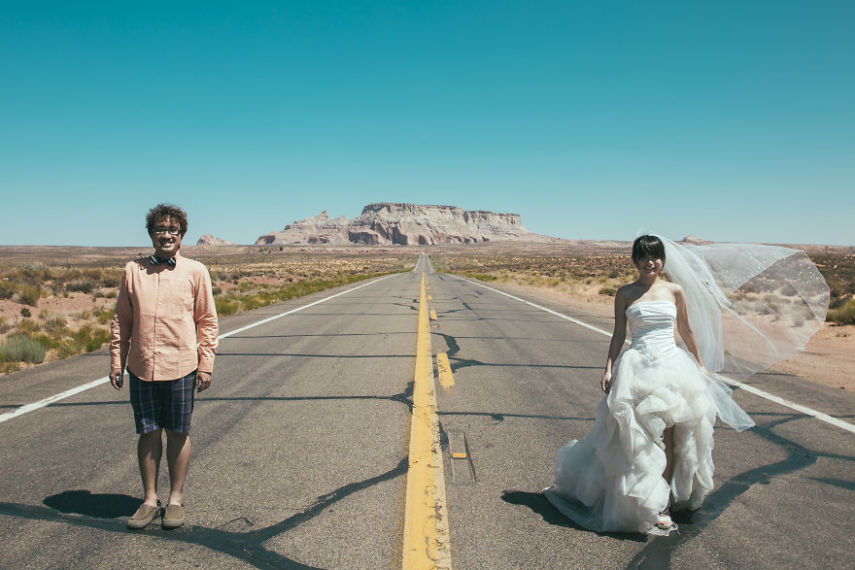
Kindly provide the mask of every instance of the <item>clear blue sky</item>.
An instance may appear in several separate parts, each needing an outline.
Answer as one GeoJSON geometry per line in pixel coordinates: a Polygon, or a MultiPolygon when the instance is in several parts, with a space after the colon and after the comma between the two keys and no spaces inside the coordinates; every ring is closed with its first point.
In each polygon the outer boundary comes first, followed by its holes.
{"type": "Polygon", "coordinates": [[[678,239],[688,233],[719,241],[855,244],[855,1],[837,1],[497,1],[113,2],[6,1],[0,11],[0,185],[2,196],[1,244],[137,245],[147,243],[142,221],[148,208],[162,200],[184,206],[190,217],[189,244],[206,232],[241,244],[325,209],[332,215],[357,216],[366,203],[386,201],[441,204],[519,214],[529,230],[560,237],[629,240],[645,229],[678,239]]]}

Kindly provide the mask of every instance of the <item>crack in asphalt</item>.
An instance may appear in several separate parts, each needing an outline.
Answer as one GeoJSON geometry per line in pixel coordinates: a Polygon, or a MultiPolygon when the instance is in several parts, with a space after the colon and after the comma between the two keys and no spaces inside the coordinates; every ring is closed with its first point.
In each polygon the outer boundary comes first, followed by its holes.
{"type": "MultiPolygon", "coordinates": [[[[314,567],[297,562],[265,547],[263,543],[312,519],[342,499],[361,490],[406,474],[409,458],[404,456],[395,467],[386,472],[366,480],[347,484],[329,493],[319,496],[310,507],[277,523],[249,532],[234,532],[197,525],[186,525],[176,530],[147,529],[129,530],[124,520],[114,520],[120,517],[130,515],[139,504],[139,499],[125,495],[107,494],[93,495],[87,490],[66,491],[46,498],[43,506],[0,501],[0,515],[51,522],[60,522],[75,526],[93,528],[123,534],[143,535],[201,546],[233,557],[263,569],[309,569],[314,567]]],[[[403,404],[412,412],[413,381],[409,381],[403,392],[390,395],[295,397],[230,397],[198,398],[197,404],[209,401],[298,401],[321,400],[386,400],[403,404]]],[[[51,404],[55,406],[101,405],[127,402],[92,402],[51,404]]],[[[227,522],[224,526],[239,520],[246,520],[252,527],[252,521],[242,516],[227,522]]]]}
{"type": "MultiPolygon", "coordinates": [[[[855,462],[855,457],[833,453],[812,450],[791,440],[774,433],[774,429],[789,422],[808,417],[801,414],[795,414],[755,427],[750,431],[787,452],[787,458],[779,462],[750,469],[734,476],[706,498],[700,509],[696,511],[672,512],[672,517],[679,526],[679,531],[668,536],[651,538],[641,533],[598,532],[593,534],[615,538],[623,541],[646,542],[646,546],[639,551],[628,564],[626,568],[650,570],[672,567],[672,555],[683,545],[698,536],[727,509],[732,502],[756,484],[769,484],[774,478],[793,473],[815,464],[818,458],[834,459],[855,462]]],[[[542,517],[548,524],[570,528],[582,532],[595,532],[578,525],[563,515],[540,493],[512,490],[504,490],[501,499],[508,503],[527,507],[542,517]]],[[[823,478],[810,478],[815,481],[848,490],[855,490],[855,484],[843,480],[823,478]]],[[[777,415],[771,414],[754,414],[754,416],[777,415]]]]}
{"type": "MultiPolygon", "coordinates": [[[[307,509],[272,525],[245,533],[233,532],[197,525],[189,525],[173,531],[157,529],[129,530],[124,521],[61,512],[49,507],[7,502],[0,502],[0,515],[51,522],[60,522],[75,526],[93,528],[121,534],[153,536],[159,539],[197,545],[228,555],[262,569],[311,569],[316,567],[300,563],[265,547],[263,543],[312,519],[339,501],[365,488],[400,477],[408,471],[408,457],[403,457],[394,468],[366,480],[347,484],[329,493],[317,497],[315,503],[307,509]]],[[[44,502],[56,506],[62,503],[62,494],[49,497],[44,502]]],[[[70,491],[79,499],[81,491],[70,491]]],[[[95,494],[96,501],[101,499],[95,494]]]]}
{"type": "Polygon", "coordinates": [[[786,451],[788,457],[779,462],[754,468],[737,475],[732,478],[708,496],[699,510],[694,512],[677,512],[671,516],[680,527],[679,532],[652,541],[631,560],[626,568],[654,569],[671,567],[671,556],[682,544],[699,535],[706,527],[720,516],[734,500],[756,484],[769,484],[773,478],[798,471],[816,463],[818,457],[855,461],[855,457],[817,451],[809,449],[791,440],[774,433],[774,428],[792,421],[806,418],[801,414],[795,414],[784,418],[753,427],[750,431],[786,451]]]}

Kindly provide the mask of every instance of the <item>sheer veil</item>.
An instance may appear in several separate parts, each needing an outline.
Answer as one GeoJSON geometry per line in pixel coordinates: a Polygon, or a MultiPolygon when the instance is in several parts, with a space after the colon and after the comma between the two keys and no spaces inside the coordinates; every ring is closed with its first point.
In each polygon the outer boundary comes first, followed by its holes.
{"type": "Polygon", "coordinates": [[[685,292],[689,322],[697,342],[704,365],[713,373],[710,388],[719,405],[719,414],[722,420],[737,429],[745,429],[754,423],[729,397],[730,390],[718,373],[737,379],[743,379],[780,361],[790,358],[803,349],[812,335],[822,326],[829,305],[829,289],[819,271],[803,251],[784,247],[752,244],[679,244],[657,235],[665,246],[666,259],[664,271],[669,280],[680,285],[685,292]]]}

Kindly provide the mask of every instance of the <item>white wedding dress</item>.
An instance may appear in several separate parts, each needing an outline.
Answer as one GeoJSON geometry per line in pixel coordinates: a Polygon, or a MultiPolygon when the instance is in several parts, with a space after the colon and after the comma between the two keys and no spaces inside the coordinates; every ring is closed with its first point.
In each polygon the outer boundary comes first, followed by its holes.
{"type": "Polygon", "coordinates": [[[719,407],[727,407],[732,414],[744,414],[717,381],[703,374],[693,357],[675,342],[676,305],[669,301],[641,301],[628,306],[626,313],[633,341],[615,362],[611,389],[597,407],[594,425],[584,439],[571,441],[558,451],[553,484],[543,492],[553,505],[575,522],[594,531],[652,531],[659,513],[669,505],[669,495],[675,504],[696,510],[713,487],[713,427],[719,407]],[[663,430],[673,425],[674,465],[670,488],[662,476],[666,463],[663,441],[663,430]]]}
{"type": "Polygon", "coordinates": [[[728,379],[744,378],[798,353],[823,323],[829,305],[829,288],[817,268],[803,250],[754,244],[679,244],[659,236],[665,246],[667,279],[681,286],[686,296],[688,320],[705,366],[714,374],[704,375],[692,356],[675,342],[676,307],[671,301],[637,301],[625,310],[633,342],[614,362],[612,390],[597,406],[594,425],[583,440],[568,443],[558,451],[553,483],[543,494],[564,514],[582,526],[597,531],[627,531],[656,532],[657,515],[669,505],[697,509],[713,487],[713,425],[716,418],[739,431],[755,425],[749,416],[731,399],[728,379]],[[670,488],[662,476],[666,463],[662,434],[667,426],[673,426],[674,465],[670,488]]]}

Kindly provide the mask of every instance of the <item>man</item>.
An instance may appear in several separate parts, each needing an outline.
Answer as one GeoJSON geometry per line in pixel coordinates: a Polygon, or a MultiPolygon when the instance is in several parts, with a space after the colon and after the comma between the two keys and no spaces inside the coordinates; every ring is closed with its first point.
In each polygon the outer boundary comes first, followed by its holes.
{"type": "Polygon", "coordinates": [[[183,491],[191,449],[189,433],[194,400],[194,388],[201,392],[210,386],[218,333],[217,318],[209,273],[204,265],[179,254],[180,245],[188,226],[185,211],[173,205],[159,204],[147,213],[146,226],[155,251],[154,255],[129,262],[124,269],[112,325],[110,380],[117,391],[123,387],[123,371],[127,368],[138,441],[137,452],[144,493],[144,502],[127,523],[129,528],[144,529],[161,511],[156,487],[163,446],[161,433],[166,432],[166,450],[171,486],[162,521],[163,528],[177,528],[184,524],[183,491]]]}

